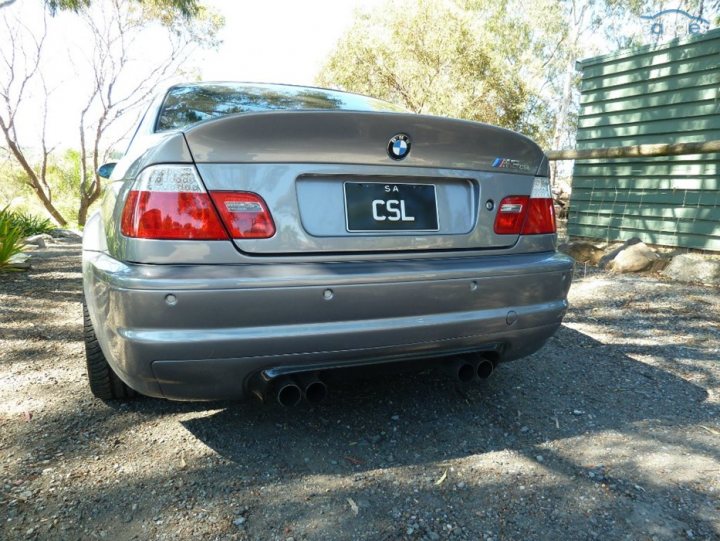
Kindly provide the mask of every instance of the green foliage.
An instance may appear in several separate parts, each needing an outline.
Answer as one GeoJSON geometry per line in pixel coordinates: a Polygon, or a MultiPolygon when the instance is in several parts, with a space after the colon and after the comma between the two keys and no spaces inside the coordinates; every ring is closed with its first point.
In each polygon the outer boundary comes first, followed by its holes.
{"type": "MultiPolygon", "coordinates": [[[[133,0],[137,3],[164,10],[169,9],[176,11],[185,17],[192,17],[196,15],[200,8],[197,0],[133,0]]],[[[73,11],[77,12],[91,5],[92,0],[46,0],[46,4],[51,13],[54,14],[59,10],[73,11]]]]}
{"type": "Polygon", "coordinates": [[[21,252],[23,247],[22,239],[24,238],[23,232],[21,228],[15,224],[13,214],[6,208],[0,211],[0,271],[7,270],[9,266],[10,259],[21,252]]]}
{"type": "Polygon", "coordinates": [[[379,14],[357,13],[355,24],[342,39],[318,76],[318,84],[366,94],[393,102],[415,112],[443,115],[490,123],[521,131],[542,140],[547,138],[551,120],[542,102],[529,83],[524,60],[531,52],[529,45],[533,31],[530,21],[518,20],[508,15],[506,3],[487,0],[454,3],[437,0],[421,0],[416,3],[388,4],[379,14]]]}
{"type": "Polygon", "coordinates": [[[17,210],[11,212],[7,207],[0,212],[0,219],[10,223],[14,227],[19,229],[22,238],[43,233],[48,233],[56,227],[49,219],[25,212],[17,210]]]}
{"type": "MultiPolygon", "coordinates": [[[[79,154],[78,150],[70,149],[61,154],[51,155],[47,167],[47,180],[52,196],[53,203],[63,216],[71,218],[69,226],[76,229],[77,223],[71,219],[76,217],[80,197],[79,186],[80,171],[79,154]]],[[[27,177],[20,167],[14,162],[0,160],[0,208],[9,205],[15,213],[47,217],[47,212],[27,182],[27,177]]]]}
{"type": "MultiPolygon", "coordinates": [[[[354,24],[341,39],[317,78],[319,84],[383,98],[416,112],[444,115],[492,123],[526,133],[547,149],[574,145],[579,79],[575,70],[576,60],[610,52],[609,48],[619,48],[647,43],[652,39],[646,32],[637,36],[641,15],[653,14],[668,6],[661,0],[532,0],[419,0],[412,2],[384,4],[378,12],[361,11],[356,13],[354,24]]],[[[673,6],[714,20],[720,1],[680,0],[673,6]]]]}
{"type": "Polygon", "coordinates": [[[137,0],[130,7],[130,12],[134,15],[135,23],[141,26],[153,21],[160,23],[170,34],[176,38],[201,47],[210,49],[217,48],[222,41],[218,38],[218,33],[225,23],[225,18],[218,12],[195,1],[192,2],[192,10],[182,9],[179,4],[190,3],[183,0],[137,0]]]}

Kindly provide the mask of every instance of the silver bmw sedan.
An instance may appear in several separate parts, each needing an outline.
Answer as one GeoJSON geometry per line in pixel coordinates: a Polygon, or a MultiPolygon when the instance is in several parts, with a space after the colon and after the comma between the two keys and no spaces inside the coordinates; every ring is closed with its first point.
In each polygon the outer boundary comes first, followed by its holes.
{"type": "Polygon", "coordinates": [[[562,323],[572,276],[572,260],[555,251],[556,226],[545,155],[533,141],[512,131],[474,122],[408,113],[389,103],[356,94],[298,86],[223,82],[179,84],[157,96],[142,119],[122,160],[101,166],[99,174],[110,179],[101,208],[87,223],[83,244],[85,339],[91,392],[103,399],[129,398],[136,393],[179,400],[237,399],[252,395],[290,405],[324,398],[327,377],[349,368],[365,372],[377,367],[441,367],[461,383],[488,377],[498,363],[517,359],[538,350],[562,323]]]}

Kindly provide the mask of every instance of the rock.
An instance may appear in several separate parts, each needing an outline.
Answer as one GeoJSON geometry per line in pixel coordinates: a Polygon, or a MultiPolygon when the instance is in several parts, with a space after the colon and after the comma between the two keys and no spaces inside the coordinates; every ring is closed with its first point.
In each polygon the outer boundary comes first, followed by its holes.
{"type": "Polygon", "coordinates": [[[50,235],[54,238],[64,238],[77,240],[82,238],[82,234],[77,231],[66,229],[57,228],[50,231],[50,235]]]}
{"type": "Polygon", "coordinates": [[[8,268],[15,270],[26,270],[30,269],[31,265],[30,261],[31,255],[23,253],[19,253],[14,255],[10,257],[7,263],[8,268]]]}
{"type": "Polygon", "coordinates": [[[558,246],[559,251],[568,255],[580,263],[589,263],[593,265],[597,265],[604,253],[602,249],[587,241],[572,241],[568,243],[563,243],[558,246]]]}
{"type": "Polygon", "coordinates": [[[606,267],[614,272],[618,273],[639,272],[645,270],[653,264],[653,262],[659,260],[660,256],[643,242],[637,242],[622,248],[612,260],[607,263],[606,267]]]}
{"type": "Polygon", "coordinates": [[[233,521],[233,524],[238,527],[243,527],[246,521],[246,518],[244,517],[239,517],[233,521]]]}
{"type": "Polygon", "coordinates": [[[624,242],[621,246],[620,246],[602,256],[598,263],[599,267],[604,269],[621,251],[627,249],[628,247],[642,242],[642,240],[636,237],[634,237],[624,242]]]}
{"type": "Polygon", "coordinates": [[[696,282],[713,285],[720,285],[720,260],[715,259],[699,254],[690,253],[675,256],[661,274],[667,277],[680,282],[696,282]]]}
{"type": "Polygon", "coordinates": [[[28,237],[24,239],[24,243],[37,246],[40,248],[46,248],[47,244],[52,242],[52,236],[48,234],[39,234],[33,235],[28,237]]]}

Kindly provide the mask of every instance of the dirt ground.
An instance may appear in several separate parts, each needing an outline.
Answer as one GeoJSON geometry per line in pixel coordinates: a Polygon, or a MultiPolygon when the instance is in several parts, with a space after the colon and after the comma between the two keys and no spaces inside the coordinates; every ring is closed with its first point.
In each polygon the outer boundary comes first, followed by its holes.
{"type": "Polygon", "coordinates": [[[540,352],[525,360],[502,365],[487,382],[462,392],[437,372],[376,379],[332,389],[329,399],[320,406],[286,410],[253,402],[196,404],[141,399],[125,404],[99,402],[90,395],[86,381],[81,330],[79,244],[67,240],[36,253],[31,272],[0,275],[0,539],[148,539],[393,540],[400,539],[535,540],[582,539],[621,540],[720,539],[720,290],[675,284],[644,276],[616,276],[579,269],[571,293],[572,307],[561,330],[540,352]]]}

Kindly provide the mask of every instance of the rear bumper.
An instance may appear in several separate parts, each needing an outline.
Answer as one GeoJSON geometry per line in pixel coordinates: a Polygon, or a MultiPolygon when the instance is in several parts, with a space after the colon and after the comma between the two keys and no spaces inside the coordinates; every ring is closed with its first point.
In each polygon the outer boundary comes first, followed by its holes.
{"type": "Polygon", "coordinates": [[[83,265],[86,298],[95,330],[106,357],[123,381],[145,395],[190,400],[240,398],[247,393],[248,378],[262,370],[280,373],[444,355],[473,350],[495,350],[503,361],[519,358],[537,350],[558,329],[567,307],[566,299],[572,276],[572,260],[561,254],[547,253],[506,256],[467,257],[424,260],[288,264],[220,265],[126,265],[97,252],[84,252],[83,265]]]}

